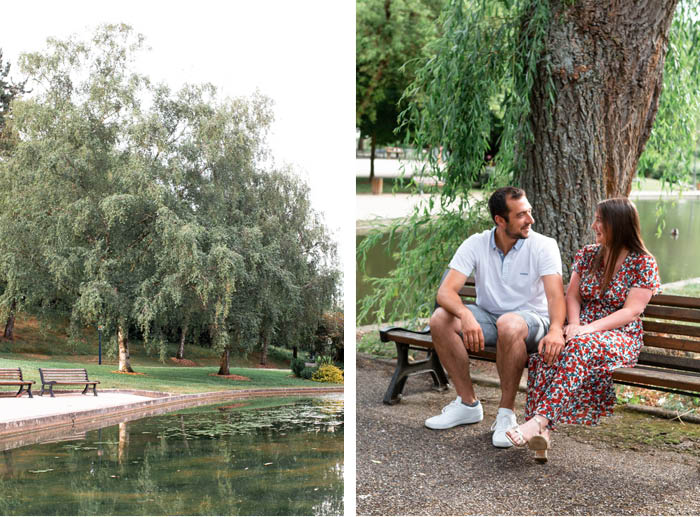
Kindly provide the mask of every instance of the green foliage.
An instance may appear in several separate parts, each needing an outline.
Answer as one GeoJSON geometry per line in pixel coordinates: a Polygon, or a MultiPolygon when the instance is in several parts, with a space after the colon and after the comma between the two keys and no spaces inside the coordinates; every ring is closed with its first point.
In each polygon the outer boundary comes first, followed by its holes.
{"type": "Polygon", "coordinates": [[[302,371],[304,370],[306,361],[304,359],[300,358],[295,358],[297,359],[292,359],[290,366],[292,371],[296,377],[301,377],[302,371]]]}
{"type": "Polygon", "coordinates": [[[356,123],[363,137],[373,135],[378,144],[396,142],[403,137],[395,134],[399,109],[398,104],[403,92],[414,77],[414,70],[424,53],[424,45],[437,36],[437,26],[435,22],[445,0],[395,0],[388,2],[381,0],[359,0],[356,4],[356,123]]]}
{"type": "Polygon", "coordinates": [[[314,381],[321,382],[339,384],[343,384],[344,382],[343,371],[337,367],[331,364],[321,364],[317,371],[313,374],[311,379],[314,381]]]}
{"type": "MultiPolygon", "coordinates": [[[[556,100],[545,43],[550,26],[561,21],[552,17],[549,0],[452,0],[440,17],[439,37],[426,46],[428,56],[416,70],[415,79],[404,92],[403,101],[407,106],[400,115],[401,126],[407,135],[407,143],[424,151],[425,164],[420,174],[436,177],[445,184],[442,188],[432,188],[410,216],[378,228],[358,245],[357,256],[360,270],[364,270],[368,251],[379,244],[396,251],[398,266],[385,278],[368,278],[373,293],[362,300],[358,309],[358,321],[386,321],[409,320],[410,324],[432,312],[434,297],[441,276],[455,250],[466,237],[492,225],[484,205],[491,190],[506,184],[518,184],[518,173],[529,170],[522,161],[525,147],[533,141],[531,98],[541,68],[550,79],[543,87],[552,103],[556,100]],[[502,128],[497,154],[493,158],[494,172],[477,196],[472,190],[474,184],[481,183],[487,156],[494,144],[492,138],[502,128]]],[[[700,89],[697,56],[700,49],[700,8],[690,2],[680,2],[672,30],[661,104],[647,152],[640,163],[649,170],[668,160],[662,176],[669,181],[676,180],[688,164],[695,146],[700,109],[700,89]]]]}
{"type": "Polygon", "coordinates": [[[16,300],[18,309],[43,317],[70,314],[73,337],[85,326],[103,324],[105,341],[113,341],[118,329],[138,329],[146,344],[165,358],[168,338],[179,330],[185,337],[206,334],[214,349],[244,351],[282,335],[290,345],[311,339],[321,314],[336,303],[339,278],[335,246],[319,215],[310,206],[308,186],[289,169],[263,168],[269,152],[264,142],[272,121],[271,101],[258,93],[246,98],[220,99],[213,85],[188,85],[176,92],[130,70],[135,55],[143,46],[143,38],[124,25],[100,27],[91,42],[50,40],[46,52],[22,55],[21,67],[36,87],[33,97],[13,102],[14,127],[21,137],[7,160],[0,161],[0,236],[6,244],[0,256],[0,307],[9,307],[16,300]]]}
{"type": "Polygon", "coordinates": [[[698,147],[698,138],[700,134],[700,63],[697,58],[700,48],[700,5],[690,1],[680,1],[670,29],[668,50],[664,67],[664,83],[657,114],[651,134],[645,149],[640,158],[639,169],[641,175],[661,179],[662,185],[669,190],[678,187],[681,181],[688,181],[693,163],[694,152],[698,147]]]}
{"type": "Polygon", "coordinates": [[[301,379],[311,380],[315,372],[316,372],[318,368],[317,366],[315,367],[306,367],[301,370],[300,375],[301,379]]]}

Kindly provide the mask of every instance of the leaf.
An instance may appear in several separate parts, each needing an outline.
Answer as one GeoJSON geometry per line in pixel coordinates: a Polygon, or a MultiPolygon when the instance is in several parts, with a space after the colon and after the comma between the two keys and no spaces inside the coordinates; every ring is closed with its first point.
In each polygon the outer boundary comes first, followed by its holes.
{"type": "Polygon", "coordinates": [[[33,473],[44,473],[53,471],[55,469],[48,468],[50,469],[33,470],[29,470],[28,472],[33,473]]]}

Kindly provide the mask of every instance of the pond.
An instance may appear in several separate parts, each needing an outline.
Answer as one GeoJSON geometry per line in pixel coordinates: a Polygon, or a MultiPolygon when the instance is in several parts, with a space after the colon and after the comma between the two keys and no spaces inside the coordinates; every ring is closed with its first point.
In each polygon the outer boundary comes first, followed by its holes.
{"type": "Polygon", "coordinates": [[[174,413],[132,421],[86,433],[73,439],[3,451],[0,455],[0,515],[343,515],[343,396],[326,396],[312,399],[257,399],[183,410],[174,413]]]}
{"type": "MultiPolygon", "coordinates": [[[[639,212],[643,238],[648,248],[655,256],[658,261],[662,283],[668,283],[686,279],[700,277],[700,215],[700,199],[686,199],[671,201],[664,201],[662,204],[665,227],[661,235],[657,237],[657,200],[634,200],[639,212]],[[678,238],[674,238],[670,233],[673,228],[678,229],[678,238]]],[[[372,277],[384,277],[395,267],[396,262],[387,252],[384,246],[377,246],[368,253],[367,272],[372,277]]],[[[370,293],[371,286],[364,282],[362,272],[357,269],[356,276],[356,294],[358,302],[361,298],[370,293]]],[[[358,245],[364,237],[357,235],[356,240],[358,245]]],[[[372,321],[364,321],[357,324],[368,324],[372,321]]]]}

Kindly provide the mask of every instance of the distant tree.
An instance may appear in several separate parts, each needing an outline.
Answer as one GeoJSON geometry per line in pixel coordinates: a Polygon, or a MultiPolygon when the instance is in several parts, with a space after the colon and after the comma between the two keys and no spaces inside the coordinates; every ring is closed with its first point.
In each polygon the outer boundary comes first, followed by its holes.
{"type": "Polygon", "coordinates": [[[436,21],[445,0],[357,0],[356,63],[356,124],[361,133],[360,142],[367,137],[371,138],[370,179],[374,178],[374,162],[376,146],[402,140],[403,136],[394,132],[398,125],[399,101],[404,91],[414,79],[418,58],[424,57],[424,46],[438,36],[436,21]]]}

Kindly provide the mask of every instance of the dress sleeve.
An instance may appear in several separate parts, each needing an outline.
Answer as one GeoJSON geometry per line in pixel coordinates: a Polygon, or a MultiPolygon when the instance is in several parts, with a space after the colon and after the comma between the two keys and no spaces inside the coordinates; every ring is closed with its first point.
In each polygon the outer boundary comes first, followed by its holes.
{"type": "Polygon", "coordinates": [[[586,246],[577,252],[574,258],[572,269],[580,275],[582,275],[588,268],[592,255],[590,246],[586,246]]]}
{"type": "Polygon", "coordinates": [[[661,291],[660,279],[658,271],[658,267],[654,257],[650,255],[641,255],[636,262],[633,272],[630,287],[642,288],[647,289],[651,289],[653,295],[660,293],[661,291]]]}

